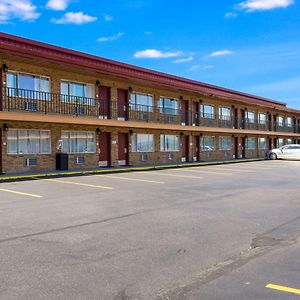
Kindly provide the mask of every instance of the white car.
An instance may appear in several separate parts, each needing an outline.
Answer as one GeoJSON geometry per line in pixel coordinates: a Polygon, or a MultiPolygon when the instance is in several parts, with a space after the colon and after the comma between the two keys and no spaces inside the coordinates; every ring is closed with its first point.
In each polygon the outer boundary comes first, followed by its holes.
{"type": "Polygon", "coordinates": [[[300,161],[300,144],[288,144],[290,145],[285,145],[279,148],[270,150],[266,153],[267,158],[274,160],[277,159],[299,159],[300,161]]]}

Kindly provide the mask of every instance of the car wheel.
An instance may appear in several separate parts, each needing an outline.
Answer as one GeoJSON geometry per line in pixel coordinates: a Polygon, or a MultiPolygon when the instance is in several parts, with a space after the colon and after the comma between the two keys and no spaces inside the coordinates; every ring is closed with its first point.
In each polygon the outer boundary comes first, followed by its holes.
{"type": "Polygon", "coordinates": [[[276,160],[277,158],[277,154],[275,153],[271,153],[269,156],[270,159],[272,160],[276,160]]]}

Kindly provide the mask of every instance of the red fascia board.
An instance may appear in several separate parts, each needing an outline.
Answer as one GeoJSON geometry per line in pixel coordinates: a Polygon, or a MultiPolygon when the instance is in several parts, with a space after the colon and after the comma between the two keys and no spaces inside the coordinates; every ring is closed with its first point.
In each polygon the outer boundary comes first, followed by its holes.
{"type": "Polygon", "coordinates": [[[1,49],[31,58],[38,57],[53,62],[59,62],[63,64],[74,65],[88,69],[92,69],[100,73],[105,71],[111,74],[132,79],[142,79],[149,81],[166,85],[171,87],[191,91],[208,95],[213,95],[217,97],[222,97],[245,103],[262,105],[268,107],[275,107],[282,110],[287,104],[280,102],[228,89],[207,84],[192,80],[154,71],[147,69],[126,64],[80,52],[59,47],[7,34],[0,32],[0,52],[1,49]]]}

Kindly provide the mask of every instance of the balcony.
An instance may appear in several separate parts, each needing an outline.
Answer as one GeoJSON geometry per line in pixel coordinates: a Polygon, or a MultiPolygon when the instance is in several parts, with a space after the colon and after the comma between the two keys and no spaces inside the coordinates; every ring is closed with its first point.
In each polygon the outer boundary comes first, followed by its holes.
{"type": "Polygon", "coordinates": [[[224,128],[283,132],[300,133],[300,126],[288,124],[289,126],[272,122],[258,123],[255,119],[236,118],[229,116],[219,116],[215,114],[206,114],[171,108],[133,104],[123,105],[120,103],[113,101],[109,104],[98,99],[92,98],[73,96],[29,90],[10,88],[4,88],[2,108],[3,111],[21,111],[25,112],[49,114],[70,115],[81,117],[92,117],[102,119],[111,119],[123,121],[135,121],[155,123],[185,125],[224,128]]]}

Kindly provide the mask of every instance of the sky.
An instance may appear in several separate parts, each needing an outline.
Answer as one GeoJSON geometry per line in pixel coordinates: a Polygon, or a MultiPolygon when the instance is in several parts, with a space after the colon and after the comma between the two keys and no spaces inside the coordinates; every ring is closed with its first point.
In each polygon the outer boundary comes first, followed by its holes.
{"type": "Polygon", "coordinates": [[[192,0],[188,1],[176,0],[24,0],[0,0],[0,31],[88,53],[123,62],[232,89],[257,95],[285,102],[291,107],[300,109],[300,0],[192,0]]]}

